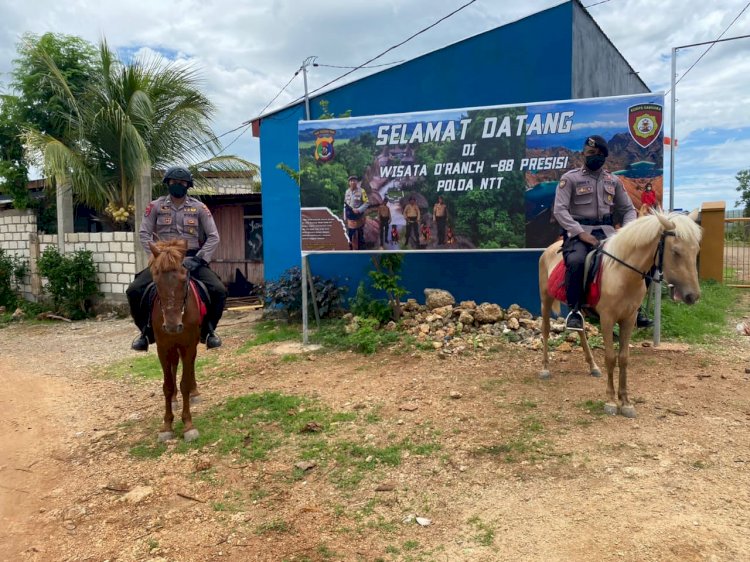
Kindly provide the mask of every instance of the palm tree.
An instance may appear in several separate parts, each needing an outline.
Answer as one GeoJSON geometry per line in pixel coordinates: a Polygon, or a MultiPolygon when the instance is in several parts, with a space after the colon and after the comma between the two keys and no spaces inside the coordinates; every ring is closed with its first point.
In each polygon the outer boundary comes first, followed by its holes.
{"type": "Polygon", "coordinates": [[[221,155],[221,145],[209,126],[215,107],[200,90],[201,82],[198,72],[192,66],[145,57],[124,64],[103,40],[95,64],[96,74],[91,77],[82,95],[74,96],[65,78],[41,46],[35,54],[45,64],[48,79],[63,102],[62,116],[68,125],[66,132],[56,137],[33,129],[26,130],[25,139],[30,149],[39,156],[48,177],[53,177],[58,185],[70,184],[77,200],[104,214],[116,227],[122,229],[133,220],[134,189],[144,168],[163,169],[175,163],[192,163],[191,167],[196,173],[196,182],[201,185],[201,171],[221,171],[242,172],[252,178],[257,177],[258,166],[234,156],[221,155]]]}

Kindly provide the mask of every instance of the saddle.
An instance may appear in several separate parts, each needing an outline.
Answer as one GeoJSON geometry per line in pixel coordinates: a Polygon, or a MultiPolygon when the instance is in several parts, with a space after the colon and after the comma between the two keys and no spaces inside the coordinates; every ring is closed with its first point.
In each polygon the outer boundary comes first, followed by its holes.
{"type": "MultiPolygon", "coordinates": [[[[584,284],[585,306],[593,309],[598,304],[601,294],[601,270],[602,254],[596,250],[592,250],[586,256],[584,268],[584,284]]],[[[548,294],[557,300],[564,303],[567,302],[565,282],[565,275],[566,269],[564,260],[561,260],[553,270],[548,280],[547,287],[548,294]]]]}
{"type": "MultiPolygon", "coordinates": [[[[202,325],[211,301],[208,290],[204,283],[197,279],[191,278],[189,280],[191,290],[198,301],[200,322],[202,325]]],[[[150,324],[150,314],[157,296],[156,285],[152,280],[147,286],[141,300],[141,310],[144,311],[144,317],[148,318],[150,324]]],[[[153,335],[149,329],[149,339],[150,343],[155,343],[152,341],[153,335]]]]}

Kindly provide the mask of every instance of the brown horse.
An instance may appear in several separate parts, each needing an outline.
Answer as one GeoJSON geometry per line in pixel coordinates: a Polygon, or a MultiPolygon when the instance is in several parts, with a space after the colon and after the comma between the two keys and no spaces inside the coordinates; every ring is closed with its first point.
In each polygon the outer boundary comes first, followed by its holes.
{"type": "Polygon", "coordinates": [[[187,271],[182,265],[187,249],[186,240],[175,240],[149,244],[152,254],[150,262],[150,270],[156,287],[157,295],[151,313],[151,319],[159,358],[163,372],[163,390],[165,402],[164,422],[159,432],[159,441],[166,441],[174,438],[172,426],[174,417],[173,412],[173,402],[177,396],[176,378],[179,361],[182,360],[182,375],[180,385],[182,397],[182,420],[184,424],[184,439],[189,442],[199,438],[199,433],[193,426],[190,408],[190,397],[198,395],[195,377],[195,362],[201,329],[200,309],[196,294],[189,286],[187,271]]]}
{"type": "MultiPolygon", "coordinates": [[[[603,250],[600,298],[594,309],[600,318],[601,332],[605,347],[605,359],[608,377],[606,412],[612,415],[619,413],[630,418],[636,417],[636,412],[628,397],[627,382],[627,369],[629,357],[629,344],[637,313],[646,292],[644,279],[654,265],[661,266],[665,279],[673,288],[673,300],[693,304],[701,297],[697,271],[697,259],[702,229],[696,224],[697,210],[690,215],[655,213],[631,222],[606,241],[603,250]],[[616,362],[619,362],[619,379],[617,401],[615,397],[613,375],[616,362]],[[619,326],[619,355],[615,355],[613,329],[616,322],[619,326]]],[[[562,258],[560,251],[562,242],[558,241],[544,251],[539,262],[539,284],[542,310],[543,368],[538,377],[544,379],[550,378],[547,343],[549,335],[550,311],[560,314],[560,303],[548,292],[548,280],[552,271],[562,258]]],[[[601,371],[595,362],[587,341],[586,332],[579,332],[582,347],[592,376],[601,376],[601,371]]]]}

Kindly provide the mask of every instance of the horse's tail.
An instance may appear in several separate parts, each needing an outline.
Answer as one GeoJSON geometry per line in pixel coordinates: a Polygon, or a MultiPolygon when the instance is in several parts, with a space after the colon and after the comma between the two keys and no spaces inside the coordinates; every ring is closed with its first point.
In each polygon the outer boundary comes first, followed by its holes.
{"type": "Polygon", "coordinates": [[[558,316],[560,316],[561,312],[561,302],[555,299],[552,304],[551,309],[554,314],[558,316]]]}
{"type": "Polygon", "coordinates": [[[561,311],[561,303],[550,295],[548,288],[549,275],[552,269],[559,250],[559,243],[553,244],[554,248],[552,246],[547,248],[540,257],[539,262],[539,296],[543,306],[545,301],[553,300],[550,306],[551,311],[556,315],[560,315],[561,311]]]}

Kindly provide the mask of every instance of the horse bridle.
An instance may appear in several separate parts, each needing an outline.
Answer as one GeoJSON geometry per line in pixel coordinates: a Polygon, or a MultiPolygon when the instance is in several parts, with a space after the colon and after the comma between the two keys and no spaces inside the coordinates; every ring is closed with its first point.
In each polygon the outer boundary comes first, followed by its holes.
{"type": "Polygon", "coordinates": [[[665,241],[667,236],[676,236],[675,231],[669,230],[665,230],[661,234],[653,262],[656,267],[656,275],[650,275],[651,269],[646,272],[640,270],[604,250],[602,244],[594,250],[607,256],[631,270],[639,274],[643,279],[647,279],[652,282],[661,283],[664,258],[665,241]]]}
{"type": "MultiPolygon", "coordinates": [[[[184,314],[187,306],[187,302],[189,294],[190,286],[190,272],[188,269],[187,271],[185,287],[185,293],[183,299],[180,315],[182,317],[184,314]]],[[[157,292],[157,296],[162,313],[163,318],[166,318],[165,308],[161,298],[157,292]]],[[[174,308],[168,304],[167,309],[174,308]]]]}

